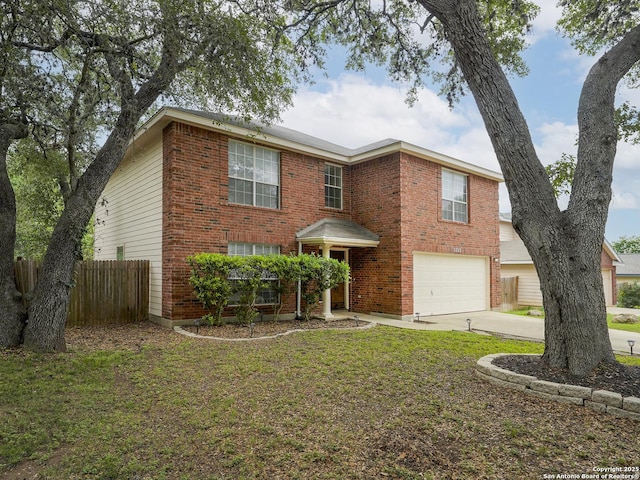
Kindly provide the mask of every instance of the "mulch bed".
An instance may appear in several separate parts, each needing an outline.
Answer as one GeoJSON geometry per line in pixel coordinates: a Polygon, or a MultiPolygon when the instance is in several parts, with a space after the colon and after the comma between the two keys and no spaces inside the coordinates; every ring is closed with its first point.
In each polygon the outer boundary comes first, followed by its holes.
{"type": "Polygon", "coordinates": [[[516,373],[533,376],[541,380],[564,384],[578,385],[591,388],[595,390],[606,390],[619,393],[623,396],[633,396],[640,397],[640,367],[624,365],[616,363],[604,363],[600,365],[589,375],[585,377],[577,377],[570,374],[567,370],[551,368],[541,361],[541,357],[529,355],[509,355],[497,358],[493,361],[494,365],[516,373]]]}
{"type": "Polygon", "coordinates": [[[216,326],[200,325],[199,327],[191,326],[186,326],[180,327],[186,331],[204,336],[208,336],[217,338],[234,339],[269,337],[295,330],[304,330],[325,329],[329,328],[338,329],[363,327],[371,324],[361,320],[357,322],[352,318],[332,320],[326,320],[318,318],[313,318],[307,321],[301,320],[288,320],[255,322],[252,328],[246,325],[229,323],[222,326],[216,326]]]}

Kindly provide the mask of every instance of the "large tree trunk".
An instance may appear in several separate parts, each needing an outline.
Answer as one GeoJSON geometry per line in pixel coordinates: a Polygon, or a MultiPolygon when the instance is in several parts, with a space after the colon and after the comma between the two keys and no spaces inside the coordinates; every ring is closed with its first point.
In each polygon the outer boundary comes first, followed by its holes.
{"type": "Polygon", "coordinates": [[[89,168],[79,179],[77,187],[68,200],[51,237],[40,271],[36,287],[28,308],[28,321],[24,336],[24,347],[30,350],[45,352],[60,352],[66,350],[64,327],[67,319],[71,289],[74,283],[73,273],[76,262],[81,259],[81,241],[86,227],[91,219],[96,203],[106,184],[123,157],[139,116],[124,122],[119,122],[89,168]]]}
{"type": "Polygon", "coordinates": [[[16,287],[14,268],[14,252],[16,237],[16,205],[14,191],[8,176],[6,163],[8,150],[12,142],[27,135],[26,126],[8,123],[0,126],[0,349],[15,347],[21,343],[23,329],[26,318],[26,311],[22,303],[21,296],[16,287]]]}
{"type": "Polygon", "coordinates": [[[475,98],[505,178],[510,197],[514,227],[524,242],[535,264],[541,284],[545,309],[545,361],[554,367],[567,368],[575,375],[585,375],[602,362],[614,361],[606,323],[606,312],[600,267],[600,261],[609,201],[611,197],[611,174],[615,151],[616,128],[614,121],[614,104],[615,88],[622,77],[640,58],[639,38],[640,29],[636,28],[594,66],[583,88],[578,116],[580,131],[577,167],[569,206],[566,211],[560,211],[547,175],[535,151],[528,127],[512,90],[488,43],[473,0],[446,1],[417,0],[436,16],[443,25],[466,81],[475,98]]]}
{"type": "Polygon", "coordinates": [[[543,360],[553,367],[566,369],[578,376],[586,375],[601,362],[615,362],[608,333],[606,318],[606,308],[600,262],[602,249],[602,236],[588,229],[583,230],[574,234],[569,226],[564,229],[557,229],[555,225],[545,229],[541,239],[530,238],[532,229],[525,229],[521,234],[529,246],[536,245],[537,249],[529,247],[540,281],[545,311],[545,349],[543,360]]]}
{"type": "Polygon", "coordinates": [[[180,67],[168,56],[156,73],[135,93],[125,70],[113,63],[111,72],[119,84],[122,96],[120,115],[111,133],[91,164],[77,182],[77,186],[66,203],[65,208],[54,230],[45,255],[34,294],[28,309],[28,320],[24,335],[23,345],[26,349],[42,352],[61,352],[66,350],[64,331],[67,318],[75,264],[81,257],[81,241],[84,231],[90,220],[97,202],[108,181],[125,155],[128,144],[141,117],[168,86],[180,67]]]}

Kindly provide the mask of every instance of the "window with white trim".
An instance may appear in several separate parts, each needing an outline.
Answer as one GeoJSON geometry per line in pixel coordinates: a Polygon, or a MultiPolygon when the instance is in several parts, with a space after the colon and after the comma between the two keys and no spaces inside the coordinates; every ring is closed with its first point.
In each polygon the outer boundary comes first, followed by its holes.
{"type": "Polygon", "coordinates": [[[468,176],[444,169],[442,171],[442,219],[465,223],[468,223],[468,176]]]}
{"type": "Polygon", "coordinates": [[[280,156],[279,152],[251,145],[230,140],[228,148],[229,202],[238,204],[278,209],[279,207],[280,156]]]}
{"type": "MultiPolygon", "coordinates": [[[[243,243],[239,242],[230,242],[228,245],[228,256],[235,256],[268,255],[280,253],[280,245],[243,243]]],[[[265,288],[260,291],[255,305],[267,305],[277,303],[278,300],[276,291],[272,288],[265,288]]],[[[229,298],[229,304],[233,305],[237,304],[238,298],[237,294],[229,298]]],[[[264,279],[267,281],[277,282],[277,278],[269,278],[268,272],[264,279]]],[[[232,272],[229,276],[230,280],[238,279],[237,273],[232,272]]]]}
{"type": "Polygon", "coordinates": [[[325,178],[325,207],[331,208],[342,209],[342,167],[330,164],[325,164],[324,176],[325,178]]]}

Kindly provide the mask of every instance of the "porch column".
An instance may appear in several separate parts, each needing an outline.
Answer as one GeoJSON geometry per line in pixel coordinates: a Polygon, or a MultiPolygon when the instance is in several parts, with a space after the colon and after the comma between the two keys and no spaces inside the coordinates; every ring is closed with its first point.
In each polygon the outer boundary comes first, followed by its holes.
{"type": "MultiPolygon", "coordinates": [[[[331,291],[332,290],[328,289],[323,292],[323,308],[322,317],[326,319],[333,318],[333,315],[331,311],[331,291]]],[[[327,244],[322,244],[323,258],[330,258],[330,251],[331,245],[327,244]]]]}

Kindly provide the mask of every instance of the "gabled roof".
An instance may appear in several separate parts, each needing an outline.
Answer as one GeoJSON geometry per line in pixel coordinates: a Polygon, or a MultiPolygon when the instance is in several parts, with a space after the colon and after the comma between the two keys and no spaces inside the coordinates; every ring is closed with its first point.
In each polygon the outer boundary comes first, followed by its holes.
{"type": "Polygon", "coordinates": [[[369,247],[376,247],[379,243],[379,236],[360,225],[350,220],[331,218],[325,218],[307,227],[296,234],[296,240],[304,244],[313,245],[319,245],[326,244],[338,246],[369,247]]]}
{"type": "Polygon", "coordinates": [[[136,131],[132,143],[144,143],[147,135],[160,131],[171,122],[176,121],[217,131],[248,141],[256,141],[269,146],[315,156],[326,160],[346,165],[359,163],[393,153],[402,152],[440,164],[446,167],[473,174],[499,182],[504,182],[503,174],[396,139],[389,138],[354,149],[350,149],[282,126],[243,122],[239,117],[172,107],[163,107],[136,131]]]}
{"type": "Polygon", "coordinates": [[[635,253],[631,254],[619,254],[620,259],[620,263],[616,263],[616,276],[640,276],[640,253],[635,253]]]}

